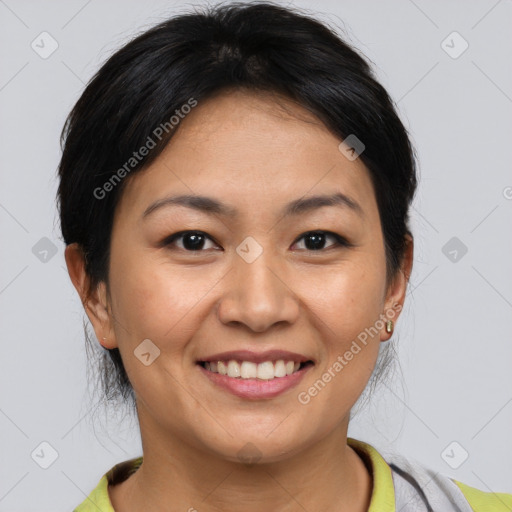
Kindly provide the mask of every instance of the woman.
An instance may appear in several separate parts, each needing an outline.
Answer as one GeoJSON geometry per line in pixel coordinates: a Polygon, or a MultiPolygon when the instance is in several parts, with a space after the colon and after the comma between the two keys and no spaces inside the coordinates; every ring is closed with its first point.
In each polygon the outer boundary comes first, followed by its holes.
{"type": "Polygon", "coordinates": [[[413,147],[386,91],[375,79],[366,61],[323,24],[290,9],[267,3],[226,5],[169,19],[133,40],[108,60],[87,87],[65,124],[58,196],[67,267],[99,341],[107,356],[104,379],[137,407],[144,456],[118,464],[108,472],[76,511],[128,512],[144,510],[255,511],[503,511],[512,509],[512,495],[483,492],[403,460],[387,463],[372,445],[347,437],[350,412],[377,367],[380,345],[390,339],[402,309],[414,257],[408,212],[417,185],[413,147]]]}

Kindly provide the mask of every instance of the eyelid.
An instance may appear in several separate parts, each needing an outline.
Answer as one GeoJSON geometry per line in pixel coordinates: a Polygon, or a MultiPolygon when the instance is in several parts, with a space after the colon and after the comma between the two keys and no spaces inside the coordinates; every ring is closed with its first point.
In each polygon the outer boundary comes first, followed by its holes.
{"type": "MultiPolygon", "coordinates": [[[[310,253],[322,253],[332,249],[341,247],[350,248],[355,247],[355,245],[339,234],[328,230],[317,229],[315,230],[310,230],[303,232],[300,236],[296,238],[292,245],[294,245],[308,235],[319,233],[335,238],[336,243],[324,249],[315,250],[307,249],[302,249],[310,253]]],[[[200,230],[183,230],[166,237],[159,245],[162,247],[166,247],[172,244],[177,239],[187,234],[200,234],[211,241],[218,246],[221,247],[216,240],[205,232],[200,230]]],[[[197,253],[206,252],[203,250],[199,250],[195,251],[179,248],[179,249],[189,253],[197,253]]]]}
{"type": "Polygon", "coordinates": [[[310,230],[303,233],[293,242],[293,245],[297,243],[300,240],[308,235],[319,233],[329,236],[333,237],[337,243],[324,249],[318,250],[317,251],[305,249],[307,251],[311,253],[321,253],[330,250],[331,248],[344,247],[348,248],[355,247],[355,244],[353,244],[337,233],[326,230],[319,229],[315,230],[310,230]]]}
{"type": "MultiPolygon", "coordinates": [[[[205,232],[200,230],[183,230],[172,234],[163,239],[159,246],[166,247],[172,244],[175,240],[180,238],[185,235],[190,234],[198,234],[202,235],[213,242],[217,245],[220,246],[213,237],[209,235],[205,232]]],[[[186,252],[193,253],[197,253],[204,252],[204,250],[193,251],[182,249],[186,252]]]]}

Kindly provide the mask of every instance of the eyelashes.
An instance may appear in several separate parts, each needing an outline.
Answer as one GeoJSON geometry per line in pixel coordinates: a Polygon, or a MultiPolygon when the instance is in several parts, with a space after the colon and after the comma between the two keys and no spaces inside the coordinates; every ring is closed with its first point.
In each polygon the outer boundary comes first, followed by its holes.
{"type": "Polygon", "coordinates": [[[316,237],[318,242],[318,236],[325,238],[331,237],[336,242],[332,245],[330,245],[325,249],[311,249],[306,247],[305,250],[312,252],[322,252],[329,249],[333,248],[346,247],[353,247],[353,244],[349,243],[345,238],[338,234],[330,231],[320,230],[316,230],[314,231],[309,231],[301,235],[294,243],[294,246],[299,241],[303,239],[307,239],[309,237],[316,237]]]}
{"type": "Polygon", "coordinates": [[[163,241],[161,245],[170,248],[175,245],[175,241],[179,239],[183,239],[186,235],[192,236],[191,240],[189,237],[189,242],[192,241],[191,246],[192,244],[193,249],[188,249],[179,247],[178,249],[190,252],[204,252],[201,247],[204,240],[209,240],[215,243],[214,239],[205,233],[201,231],[187,230],[189,231],[181,231],[173,234],[168,237],[163,241]]]}
{"type": "MultiPolygon", "coordinates": [[[[217,242],[205,232],[196,230],[185,230],[173,234],[167,237],[161,242],[160,246],[168,248],[171,250],[175,249],[191,253],[196,253],[205,252],[204,247],[208,241],[218,246],[217,242]],[[177,247],[176,242],[180,240],[187,242],[182,244],[182,247],[177,247]]],[[[355,245],[349,242],[339,234],[330,231],[322,230],[315,230],[305,232],[292,243],[295,245],[300,241],[314,239],[314,243],[307,247],[298,250],[304,250],[308,252],[324,252],[332,249],[356,247],[355,245]],[[325,248],[316,248],[315,244],[326,242],[330,238],[334,240],[334,244],[329,245],[325,248]]]]}

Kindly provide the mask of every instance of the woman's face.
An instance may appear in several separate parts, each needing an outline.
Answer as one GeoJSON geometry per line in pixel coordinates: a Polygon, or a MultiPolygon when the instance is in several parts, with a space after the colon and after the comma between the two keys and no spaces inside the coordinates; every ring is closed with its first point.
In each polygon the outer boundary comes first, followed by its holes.
{"type": "MultiPolygon", "coordinates": [[[[270,97],[233,91],[199,103],[183,121],[165,150],[148,169],[130,177],[115,214],[111,241],[109,325],[91,316],[98,338],[107,337],[105,347],[118,347],[135,392],[144,444],[166,436],[205,452],[235,461],[251,449],[263,461],[278,460],[305,449],[334,432],[346,432],[350,410],[367,384],[378,355],[380,341],[390,338],[379,319],[395,304],[402,304],[406,285],[403,275],[386,289],[386,261],[379,214],[368,171],[360,159],[350,160],[339,148],[339,141],[309,112],[283,99],[288,109],[301,117],[285,114],[270,97]],[[233,392],[213,381],[198,361],[209,361],[215,353],[244,350],[259,354],[271,350],[289,351],[315,363],[300,371],[301,377],[278,377],[273,381],[248,381],[245,396],[239,382],[233,392]],[[193,206],[164,200],[183,195],[208,198],[193,206]],[[314,196],[349,197],[323,206],[307,201],[314,196]],[[258,394],[253,382],[265,382],[266,395],[258,394]],[[287,379],[293,386],[283,390],[278,379],[287,379]],[[184,230],[193,232],[171,240],[171,235],[184,230]],[[338,244],[335,234],[351,245],[338,244]]],[[[215,374],[223,383],[234,378],[215,374]]],[[[294,358],[275,355],[270,360],[294,358]]]]}

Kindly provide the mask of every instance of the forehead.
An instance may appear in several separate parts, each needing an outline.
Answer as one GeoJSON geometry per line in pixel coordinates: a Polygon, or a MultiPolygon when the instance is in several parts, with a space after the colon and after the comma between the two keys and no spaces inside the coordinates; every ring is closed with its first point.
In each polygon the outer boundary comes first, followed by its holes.
{"type": "Polygon", "coordinates": [[[289,99],[268,93],[251,93],[239,91],[226,91],[201,102],[181,120],[177,131],[164,150],[147,169],[131,176],[123,193],[123,198],[138,210],[145,210],[148,202],[162,197],[168,192],[184,194],[213,195],[219,198],[229,198],[230,203],[237,202],[240,210],[246,207],[268,206],[305,196],[339,191],[352,197],[366,209],[375,209],[375,201],[369,173],[361,159],[349,160],[339,149],[340,139],[331,133],[319,119],[303,107],[289,99]]]}

